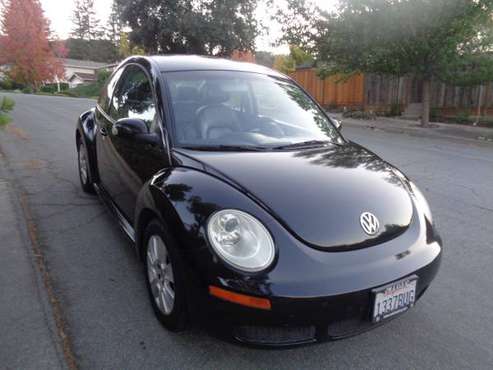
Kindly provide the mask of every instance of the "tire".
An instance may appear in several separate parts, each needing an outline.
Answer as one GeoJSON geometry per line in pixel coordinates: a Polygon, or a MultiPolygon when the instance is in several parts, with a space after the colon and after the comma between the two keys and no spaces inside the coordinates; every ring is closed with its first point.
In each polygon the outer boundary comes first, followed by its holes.
{"type": "Polygon", "coordinates": [[[83,191],[89,194],[95,194],[94,188],[90,178],[89,161],[86,148],[79,140],[77,147],[78,169],[81,186],[83,191]]]}
{"type": "Polygon", "coordinates": [[[187,327],[187,321],[186,286],[184,272],[184,263],[182,258],[177,249],[177,245],[165,227],[158,220],[153,220],[147,226],[144,233],[144,259],[146,283],[151,303],[154,311],[157,318],[166,329],[175,332],[184,331],[187,327]]]}

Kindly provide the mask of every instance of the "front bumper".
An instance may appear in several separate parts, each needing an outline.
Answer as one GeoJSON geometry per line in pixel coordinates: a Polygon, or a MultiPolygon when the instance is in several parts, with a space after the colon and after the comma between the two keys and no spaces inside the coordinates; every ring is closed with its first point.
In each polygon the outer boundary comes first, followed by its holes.
{"type": "MultiPolygon", "coordinates": [[[[370,319],[373,302],[372,290],[378,286],[371,286],[366,289],[354,292],[349,292],[332,296],[307,298],[269,297],[273,308],[269,311],[254,309],[223,301],[211,296],[204,297],[206,301],[205,305],[201,303],[201,316],[211,331],[223,338],[254,346],[273,347],[293,346],[323,341],[340,339],[358,334],[383,324],[373,324],[370,319]]],[[[415,275],[419,277],[417,289],[417,301],[423,295],[438,272],[441,259],[441,252],[431,263],[396,280],[415,275]]]]}

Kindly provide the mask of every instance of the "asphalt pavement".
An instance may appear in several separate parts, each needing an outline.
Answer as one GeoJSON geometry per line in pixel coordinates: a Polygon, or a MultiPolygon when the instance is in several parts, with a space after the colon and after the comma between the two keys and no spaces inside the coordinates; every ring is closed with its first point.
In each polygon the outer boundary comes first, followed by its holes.
{"type": "Polygon", "coordinates": [[[373,331],[345,340],[286,350],[256,350],[219,341],[198,327],[181,334],[172,334],[163,329],[154,317],[145,289],[143,270],[128,241],[109,214],[95,197],[85,195],[80,189],[77,174],[74,127],[78,114],[95,104],[92,100],[12,94],[17,104],[10,127],[0,131],[0,161],[4,169],[0,174],[0,316],[0,368],[37,369],[63,367],[129,369],[247,368],[258,369],[342,368],[403,369],[492,369],[493,362],[493,144],[434,137],[420,137],[350,126],[343,129],[346,137],[371,149],[400,168],[414,180],[427,196],[444,240],[444,255],[441,270],[436,280],[416,307],[401,317],[373,331]],[[18,316],[12,307],[19,307],[18,316]]]}

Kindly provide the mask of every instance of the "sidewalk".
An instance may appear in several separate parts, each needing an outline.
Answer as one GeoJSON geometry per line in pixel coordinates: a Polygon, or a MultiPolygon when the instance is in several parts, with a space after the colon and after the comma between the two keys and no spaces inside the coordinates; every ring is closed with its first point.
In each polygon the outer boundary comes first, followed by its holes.
{"type": "Polygon", "coordinates": [[[348,118],[343,118],[341,113],[329,113],[329,116],[342,121],[344,126],[353,127],[362,127],[397,133],[404,133],[415,136],[432,137],[451,139],[455,139],[489,143],[493,144],[493,129],[481,127],[474,127],[461,125],[438,123],[432,123],[432,127],[428,128],[421,128],[418,121],[414,121],[395,118],[379,117],[375,120],[359,120],[348,118]]]}
{"type": "Polygon", "coordinates": [[[5,163],[0,152],[0,369],[62,369],[66,368],[63,358],[63,354],[58,338],[49,300],[43,285],[42,279],[36,265],[22,212],[12,185],[6,179],[5,163]]]}

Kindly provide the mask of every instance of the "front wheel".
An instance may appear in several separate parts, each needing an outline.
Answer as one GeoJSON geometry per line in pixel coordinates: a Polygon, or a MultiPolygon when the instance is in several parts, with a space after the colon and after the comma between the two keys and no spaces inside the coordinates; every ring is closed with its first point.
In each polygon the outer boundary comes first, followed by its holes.
{"type": "Polygon", "coordinates": [[[95,193],[94,189],[93,184],[90,179],[89,170],[89,161],[87,151],[85,147],[82,142],[79,142],[77,146],[78,162],[79,177],[82,188],[84,192],[91,194],[95,193]]]}
{"type": "Polygon", "coordinates": [[[146,278],[150,299],[156,316],[163,326],[170,330],[175,332],[184,330],[187,325],[187,315],[185,293],[185,285],[183,261],[177,249],[174,241],[165,228],[157,221],[152,221],[146,228],[144,241],[145,243],[145,264],[147,279],[146,278]]]}

